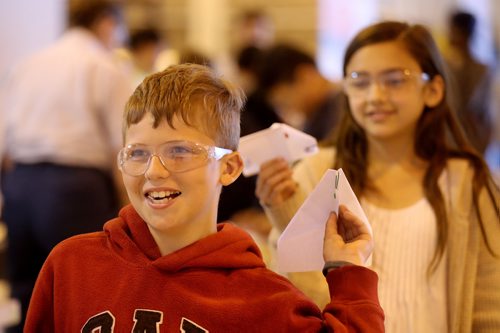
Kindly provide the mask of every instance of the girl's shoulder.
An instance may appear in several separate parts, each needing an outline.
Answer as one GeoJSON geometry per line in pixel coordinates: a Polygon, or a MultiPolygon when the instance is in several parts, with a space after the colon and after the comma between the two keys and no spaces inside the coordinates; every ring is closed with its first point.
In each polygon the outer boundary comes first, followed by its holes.
{"type": "MultiPolygon", "coordinates": [[[[472,161],[466,158],[451,158],[447,160],[445,168],[442,173],[439,180],[441,187],[445,183],[449,183],[453,184],[455,188],[461,188],[467,191],[471,191],[475,180],[478,174],[485,173],[491,173],[489,169],[481,171],[476,169],[472,161]]],[[[494,175],[492,173],[491,176],[498,186],[498,179],[494,179],[494,175]]]]}
{"type": "Polygon", "coordinates": [[[451,158],[447,160],[445,168],[442,173],[440,181],[442,182],[446,180],[456,185],[466,186],[471,184],[475,171],[471,163],[468,159],[462,158],[451,158]]]}
{"type": "Polygon", "coordinates": [[[474,171],[473,167],[470,160],[463,158],[455,157],[457,158],[449,158],[447,161],[446,165],[446,169],[450,172],[463,174],[464,172],[469,173],[473,173],[474,171]]]}
{"type": "Polygon", "coordinates": [[[451,158],[447,160],[445,167],[440,176],[439,181],[439,185],[441,189],[448,198],[448,200],[454,201],[458,200],[468,202],[472,199],[470,191],[474,173],[474,170],[470,162],[464,158],[451,158]]]}
{"type": "Polygon", "coordinates": [[[452,206],[454,210],[461,212],[466,215],[471,212],[474,205],[474,193],[476,192],[480,213],[493,212],[493,216],[498,214],[498,207],[494,203],[500,201],[500,191],[497,185],[492,184],[488,184],[489,192],[485,186],[481,186],[477,191],[474,184],[477,179],[475,170],[472,164],[469,160],[462,158],[448,159],[446,167],[439,180],[440,187],[446,199],[452,206]]]}

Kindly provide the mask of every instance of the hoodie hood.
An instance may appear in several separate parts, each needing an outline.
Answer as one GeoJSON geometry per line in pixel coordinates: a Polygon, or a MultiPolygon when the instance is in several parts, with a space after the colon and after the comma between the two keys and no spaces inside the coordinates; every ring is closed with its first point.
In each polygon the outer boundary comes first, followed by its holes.
{"type": "Polygon", "coordinates": [[[249,234],[233,225],[225,223],[217,225],[217,233],[208,236],[170,254],[162,256],[146,224],[130,204],[121,210],[118,217],[106,223],[104,229],[108,240],[108,244],[113,251],[124,260],[135,266],[154,266],[160,270],[168,272],[176,272],[193,269],[234,269],[264,267],[264,263],[259,249],[249,234]]]}

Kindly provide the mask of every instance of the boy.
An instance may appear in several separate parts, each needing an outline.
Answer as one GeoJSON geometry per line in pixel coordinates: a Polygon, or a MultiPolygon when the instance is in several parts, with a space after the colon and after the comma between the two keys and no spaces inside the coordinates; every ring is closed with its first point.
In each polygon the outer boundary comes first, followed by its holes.
{"type": "Polygon", "coordinates": [[[359,266],[370,254],[373,243],[360,220],[343,207],[338,220],[333,213],[329,219],[324,248],[325,260],[338,267],[345,261],[355,265],[325,270],[332,292],[332,301],[326,308],[324,313],[284,278],[266,269],[256,245],[246,233],[229,224],[216,224],[218,200],[222,186],[231,184],[242,172],[242,159],[236,150],[239,139],[239,117],[244,98],[240,90],[231,87],[205,66],[188,64],[168,67],[165,71],[147,77],[129,99],[124,116],[124,147],[119,153],[118,162],[131,204],[121,210],[119,216],[106,224],[103,232],[81,235],[65,240],[54,249],[40,273],[28,313],[26,332],[278,332],[356,331],[383,332],[383,313],[377,298],[377,277],[374,272],[359,266]],[[341,231],[348,229],[350,241],[346,244],[337,231],[337,221],[341,231]]]}

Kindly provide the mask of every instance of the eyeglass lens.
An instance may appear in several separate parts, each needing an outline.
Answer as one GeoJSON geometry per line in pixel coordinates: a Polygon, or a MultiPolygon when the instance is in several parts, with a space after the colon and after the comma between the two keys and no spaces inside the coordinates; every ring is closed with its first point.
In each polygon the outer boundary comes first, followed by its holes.
{"type": "Polygon", "coordinates": [[[200,145],[184,141],[179,141],[175,142],[168,142],[158,147],[155,152],[151,147],[140,145],[133,145],[123,148],[120,157],[120,164],[125,172],[131,175],[141,175],[145,173],[151,162],[152,156],[156,156],[160,158],[161,162],[165,168],[170,171],[177,172],[187,171],[203,165],[208,160],[208,153],[207,149],[200,145]]]}

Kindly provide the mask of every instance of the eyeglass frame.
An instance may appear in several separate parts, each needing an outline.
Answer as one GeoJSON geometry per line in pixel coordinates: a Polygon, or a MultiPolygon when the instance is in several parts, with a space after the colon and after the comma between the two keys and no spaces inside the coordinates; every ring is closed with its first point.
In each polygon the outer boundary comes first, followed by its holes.
{"type": "Polygon", "coordinates": [[[206,153],[206,158],[205,162],[212,158],[218,161],[227,155],[235,151],[232,150],[215,146],[198,143],[185,140],[170,140],[155,146],[140,144],[131,144],[127,145],[120,150],[117,155],[117,161],[119,170],[127,175],[137,177],[144,175],[150,167],[152,158],[155,156],[159,159],[163,167],[170,172],[179,173],[190,171],[202,166],[206,164],[201,164],[191,168],[183,169],[180,171],[169,169],[161,155],[157,153],[158,148],[168,144],[183,143],[188,143],[202,149],[206,153]],[[146,149],[150,154],[144,167],[144,171],[138,174],[132,174],[126,171],[124,165],[126,161],[123,156],[126,150],[137,146],[146,147],[146,149]],[[150,147],[154,147],[153,151],[150,147]]]}
{"type": "Polygon", "coordinates": [[[345,92],[348,96],[353,95],[358,96],[367,94],[369,90],[374,83],[378,85],[382,90],[389,93],[392,91],[400,89],[404,83],[408,82],[408,79],[413,78],[418,78],[423,82],[427,82],[431,79],[430,75],[424,72],[418,72],[408,69],[390,69],[382,72],[374,76],[360,72],[354,71],[349,73],[343,80],[343,87],[345,92]],[[388,75],[395,72],[399,73],[403,73],[404,82],[398,84],[401,86],[394,86],[392,87],[381,79],[381,76],[388,75]],[[352,75],[366,76],[368,80],[367,86],[362,88],[357,88],[348,82],[356,78],[352,75]],[[354,87],[354,90],[351,88],[354,87]]]}

